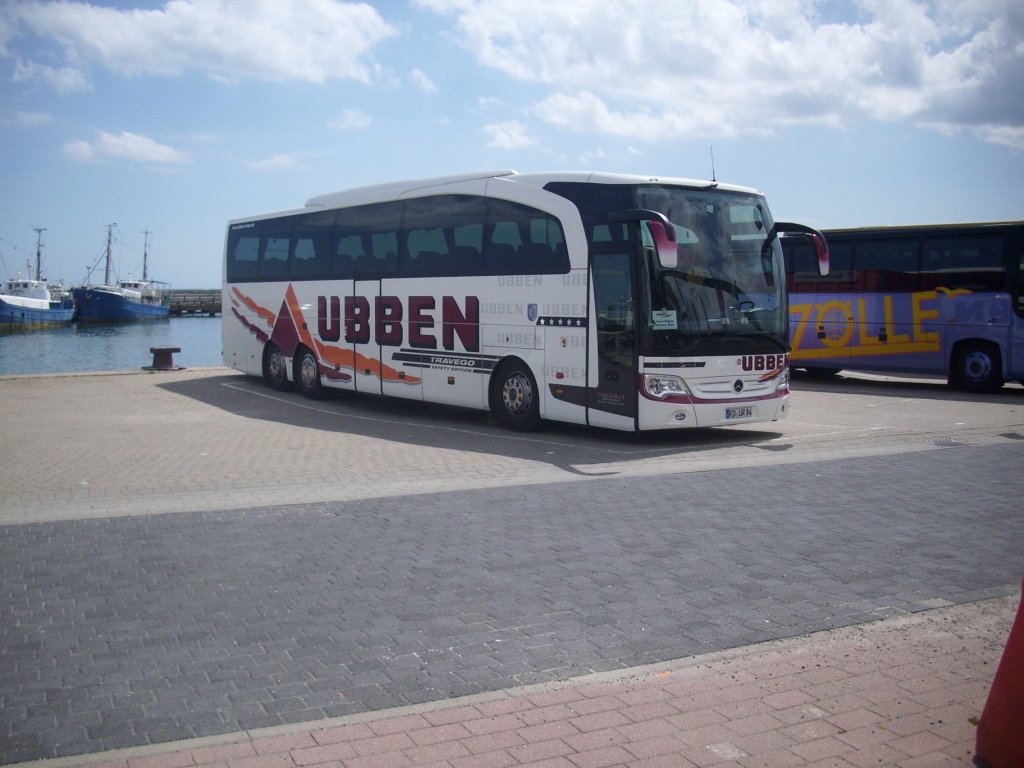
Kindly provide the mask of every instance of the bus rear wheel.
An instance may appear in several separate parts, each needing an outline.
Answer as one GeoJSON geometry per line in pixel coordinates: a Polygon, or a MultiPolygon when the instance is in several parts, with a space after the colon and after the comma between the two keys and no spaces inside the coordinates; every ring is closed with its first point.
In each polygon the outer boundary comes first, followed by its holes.
{"type": "Polygon", "coordinates": [[[275,343],[271,342],[265,348],[263,366],[263,375],[266,382],[274,389],[278,391],[286,391],[292,388],[292,384],[287,377],[287,360],[282,351],[275,343]]]}
{"type": "Polygon", "coordinates": [[[306,347],[300,347],[295,359],[295,373],[294,377],[298,388],[301,394],[310,399],[322,399],[326,393],[322,383],[320,365],[314,353],[306,347]]]}
{"type": "Polygon", "coordinates": [[[523,432],[535,430],[540,425],[539,406],[539,395],[535,380],[528,367],[520,361],[509,361],[501,366],[492,381],[492,407],[497,413],[499,420],[506,426],[514,430],[523,432]]]}
{"type": "Polygon", "coordinates": [[[956,351],[953,372],[955,385],[969,392],[983,393],[996,391],[1002,387],[1001,360],[998,349],[988,342],[968,342],[959,346],[956,351]]]}

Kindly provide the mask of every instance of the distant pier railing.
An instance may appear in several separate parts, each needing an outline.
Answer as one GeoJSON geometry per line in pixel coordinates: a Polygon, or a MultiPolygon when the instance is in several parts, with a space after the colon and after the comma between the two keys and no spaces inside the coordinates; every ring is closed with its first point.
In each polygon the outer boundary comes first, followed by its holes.
{"type": "Polygon", "coordinates": [[[170,311],[170,316],[213,316],[220,315],[222,311],[222,295],[220,289],[172,290],[169,295],[170,311]]]}

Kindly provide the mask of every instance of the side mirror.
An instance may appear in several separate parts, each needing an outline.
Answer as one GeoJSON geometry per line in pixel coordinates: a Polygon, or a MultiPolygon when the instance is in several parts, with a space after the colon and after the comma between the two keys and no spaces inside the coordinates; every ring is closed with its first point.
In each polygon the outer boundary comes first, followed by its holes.
{"type": "Polygon", "coordinates": [[[678,265],[678,252],[675,228],[670,222],[667,226],[659,221],[651,220],[645,223],[654,241],[660,266],[665,269],[674,270],[678,265]]]}
{"type": "Polygon", "coordinates": [[[823,234],[817,230],[804,225],[787,222],[775,222],[765,242],[766,248],[774,238],[783,233],[797,233],[807,235],[815,247],[818,263],[818,271],[821,276],[828,276],[830,267],[829,262],[829,254],[827,242],[823,234]]]}
{"type": "Polygon", "coordinates": [[[676,269],[678,264],[677,237],[675,227],[664,214],[656,211],[643,209],[633,209],[611,212],[608,217],[609,221],[614,223],[629,222],[646,222],[648,229],[655,244],[659,263],[664,269],[676,269]]]}

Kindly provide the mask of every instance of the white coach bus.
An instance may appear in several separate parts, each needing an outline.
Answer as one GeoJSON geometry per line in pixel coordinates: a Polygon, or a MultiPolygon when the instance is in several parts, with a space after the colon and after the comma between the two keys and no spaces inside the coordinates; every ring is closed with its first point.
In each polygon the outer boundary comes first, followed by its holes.
{"type": "Polygon", "coordinates": [[[530,431],[545,419],[624,430],[644,430],[737,424],[780,419],[786,414],[789,391],[788,307],[779,233],[808,233],[827,272],[827,250],[822,235],[801,225],[773,222],[763,195],[752,189],[706,181],[576,172],[522,174],[504,171],[415,180],[363,188],[312,198],[303,209],[233,220],[228,225],[224,266],[223,356],[226,365],[263,378],[275,389],[297,388],[305,396],[318,397],[333,388],[493,411],[508,428],[530,431]]]}

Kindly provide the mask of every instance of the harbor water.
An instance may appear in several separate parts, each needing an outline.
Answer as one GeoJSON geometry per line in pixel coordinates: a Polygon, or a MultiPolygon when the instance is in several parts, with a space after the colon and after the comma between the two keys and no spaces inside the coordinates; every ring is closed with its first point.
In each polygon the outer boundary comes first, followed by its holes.
{"type": "Polygon", "coordinates": [[[0,375],[44,374],[82,372],[139,370],[152,363],[151,347],[178,347],[182,352],[174,354],[174,364],[188,367],[221,366],[221,317],[190,316],[140,322],[109,324],[89,324],[77,323],[61,328],[0,334],[0,375]]]}

